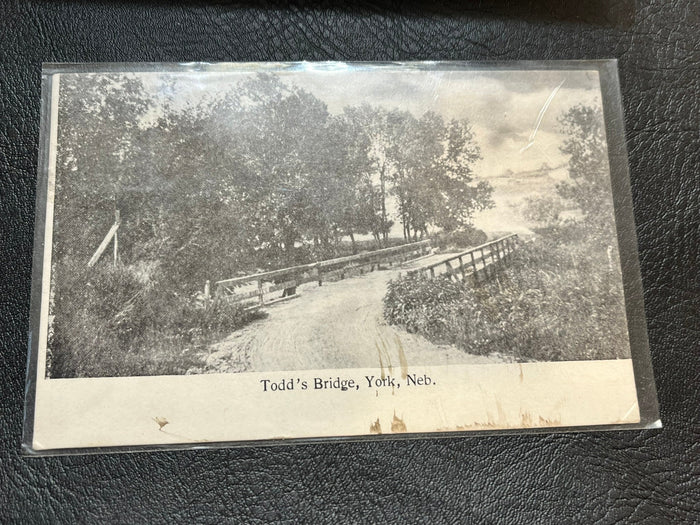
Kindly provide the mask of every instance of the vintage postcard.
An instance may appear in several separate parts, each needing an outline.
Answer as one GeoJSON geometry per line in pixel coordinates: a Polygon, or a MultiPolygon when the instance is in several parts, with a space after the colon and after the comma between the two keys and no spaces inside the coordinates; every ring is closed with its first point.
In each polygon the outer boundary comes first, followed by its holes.
{"type": "Polygon", "coordinates": [[[35,454],[149,446],[216,446],[286,439],[357,438],[364,436],[448,435],[469,431],[651,427],[659,425],[646,338],[615,62],[451,63],[94,64],[45,66],[44,93],[25,448],[35,454]]]}

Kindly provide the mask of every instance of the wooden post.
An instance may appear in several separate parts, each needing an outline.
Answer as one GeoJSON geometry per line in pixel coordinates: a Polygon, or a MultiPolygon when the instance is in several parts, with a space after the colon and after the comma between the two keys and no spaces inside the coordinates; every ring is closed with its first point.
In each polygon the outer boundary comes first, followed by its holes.
{"type": "MultiPolygon", "coordinates": [[[[114,267],[116,267],[118,262],[118,230],[116,230],[114,234],[113,243],[113,255],[114,267]]],[[[115,224],[120,224],[120,211],[115,209],[115,224]]]]}
{"type": "Polygon", "coordinates": [[[113,239],[113,266],[116,268],[118,260],[118,231],[115,231],[115,233],[113,239]]]}
{"type": "Polygon", "coordinates": [[[458,261],[459,259],[460,270],[462,277],[463,281],[465,278],[465,270],[463,261],[462,256],[459,256],[458,261]]]}
{"type": "Polygon", "coordinates": [[[318,287],[322,286],[322,272],[320,264],[316,266],[317,274],[318,287]]]}
{"type": "Polygon", "coordinates": [[[474,252],[469,252],[469,258],[471,259],[472,263],[472,267],[474,270],[474,280],[476,280],[476,262],[474,259],[474,252]]]}
{"type": "Polygon", "coordinates": [[[264,306],[264,301],[263,284],[262,279],[258,279],[257,282],[258,286],[258,290],[259,302],[260,306],[264,306]]]}
{"type": "Polygon", "coordinates": [[[429,269],[431,278],[434,278],[435,276],[434,268],[431,266],[429,269]]]}
{"type": "Polygon", "coordinates": [[[481,261],[483,266],[482,270],[485,281],[488,276],[488,272],[487,263],[485,257],[484,249],[480,248],[481,257],[481,261]]]}
{"type": "Polygon", "coordinates": [[[449,261],[445,261],[446,267],[446,271],[451,281],[454,275],[453,269],[449,261]]]}
{"type": "Polygon", "coordinates": [[[89,261],[87,265],[90,268],[96,264],[99,259],[104,252],[119,228],[120,224],[119,222],[115,222],[93,255],[89,261]]]}

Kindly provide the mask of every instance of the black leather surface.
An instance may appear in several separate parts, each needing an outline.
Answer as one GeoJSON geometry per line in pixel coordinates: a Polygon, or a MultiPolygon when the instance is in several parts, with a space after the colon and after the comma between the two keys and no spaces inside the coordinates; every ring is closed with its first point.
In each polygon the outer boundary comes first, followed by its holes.
{"type": "Polygon", "coordinates": [[[259,522],[277,520],[364,522],[402,521],[540,523],[692,522],[700,520],[700,325],[699,243],[700,239],[700,8],[697,0],[653,1],[615,0],[466,2],[435,5],[325,3],[294,6],[132,2],[4,2],[0,8],[0,211],[2,215],[0,292],[1,384],[0,522],[34,523],[63,522],[259,522]],[[152,453],[36,459],[19,456],[28,320],[42,61],[160,61],[466,59],[557,59],[618,57],[619,61],[650,340],[664,430],[537,436],[511,436],[152,453]]]}

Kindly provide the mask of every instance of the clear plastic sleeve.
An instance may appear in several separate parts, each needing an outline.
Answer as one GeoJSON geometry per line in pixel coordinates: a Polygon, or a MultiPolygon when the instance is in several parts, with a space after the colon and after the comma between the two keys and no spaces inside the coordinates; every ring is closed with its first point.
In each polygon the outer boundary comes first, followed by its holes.
{"type": "Polygon", "coordinates": [[[528,62],[45,64],[42,77],[42,101],[30,334],[23,447],[30,456],[338,440],[426,438],[502,432],[511,433],[654,428],[661,427],[649,354],[616,60],[528,62]]]}

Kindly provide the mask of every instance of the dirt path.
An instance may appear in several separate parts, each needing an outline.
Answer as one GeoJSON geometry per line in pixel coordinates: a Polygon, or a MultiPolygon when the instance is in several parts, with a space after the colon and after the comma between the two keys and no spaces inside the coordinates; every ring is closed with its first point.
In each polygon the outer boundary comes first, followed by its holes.
{"type": "Polygon", "coordinates": [[[447,256],[442,254],[407,263],[399,268],[377,271],[335,282],[324,283],[322,287],[309,283],[298,288],[299,297],[267,308],[268,317],[251,324],[210,347],[204,372],[281,371],[337,368],[406,367],[413,365],[429,365],[497,362],[503,360],[498,356],[477,356],[468,354],[450,345],[435,345],[419,335],[409,333],[398,327],[386,325],[383,317],[382,302],[388,281],[407,269],[436,262],[447,256]]]}

